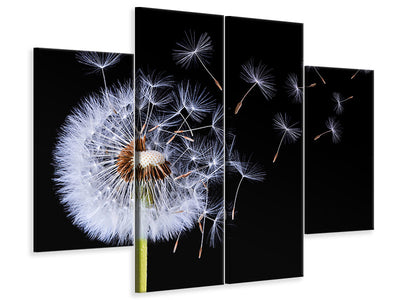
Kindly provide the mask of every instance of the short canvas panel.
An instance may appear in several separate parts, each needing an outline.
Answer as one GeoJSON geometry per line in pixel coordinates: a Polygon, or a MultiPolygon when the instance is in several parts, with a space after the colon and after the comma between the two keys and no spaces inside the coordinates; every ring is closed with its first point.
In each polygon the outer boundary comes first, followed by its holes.
{"type": "Polygon", "coordinates": [[[127,107],[133,105],[133,94],[131,84],[133,65],[133,55],[96,52],[44,49],[36,48],[34,52],[34,252],[46,251],[94,248],[128,245],[132,244],[133,205],[122,179],[117,170],[118,154],[121,150],[121,144],[129,134],[124,130],[128,120],[133,118],[133,110],[127,107]]]}
{"type": "Polygon", "coordinates": [[[306,161],[305,233],[317,233],[373,229],[373,92],[373,71],[307,66],[305,80],[306,90],[306,136],[305,140],[306,161]]]}
{"type": "Polygon", "coordinates": [[[303,220],[302,191],[302,141],[303,59],[303,24],[232,17],[226,17],[226,76],[226,169],[227,173],[225,201],[227,210],[226,229],[226,282],[233,283],[302,276],[303,272],[303,220]]]}
{"type": "Polygon", "coordinates": [[[136,292],[143,292],[223,284],[223,279],[223,177],[224,162],[222,89],[223,59],[223,16],[140,8],[136,8],[135,25],[136,123],[136,212],[136,243],[135,252],[136,292]]]}

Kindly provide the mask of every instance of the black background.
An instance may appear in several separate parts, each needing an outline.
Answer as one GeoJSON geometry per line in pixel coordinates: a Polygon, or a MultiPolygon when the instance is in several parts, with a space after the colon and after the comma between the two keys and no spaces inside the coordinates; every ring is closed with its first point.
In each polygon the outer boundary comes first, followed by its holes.
{"type": "MultiPolygon", "coordinates": [[[[196,32],[198,38],[201,33],[206,32],[210,35],[214,49],[213,56],[208,68],[222,85],[223,25],[223,16],[210,15],[141,8],[136,8],[135,33],[135,56],[136,69],[164,71],[174,76],[177,81],[187,79],[205,86],[218,102],[222,103],[222,93],[214,83],[212,79],[201,66],[191,68],[186,70],[176,65],[172,58],[172,50],[176,47],[176,43],[184,38],[184,32],[191,30],[196,32]]],[[[176,253],[172,253],[175,241],[150,243],[148,250],[148,277],[147,281],[148,291],[193,287],[219,284],[223,284],[223,262],[222,243],[215,248],[211,248],[205,243],[201,259],[198,259],[198,254],[201,235],[199,230],[197,228],[181,236],[176,253]]]]}
{"type": "MultiPolygon", "coordinates": [[[[294,104],[285,91],[284,86],[288,73],[296,73],[299,78],[299,86],[302,81],[303,59],[303,24],[226,17],[226,130],[232,130],[237,136],[237,147],[240,152],[248,155],[253,154],[252,161],[257,161],[263,165],[267,173],[265,181],[260,183],[254,183],[244,180],[239,193],[234,222],[227,218],[226,229],[226,282],[232,283],[299,276],[303,274],[302,163],[302,144],[300,139],[294,144],[284,144],[281,148],[277,161],[273,165],[272,161],[282,135],[273,130],[272,119],[277,112],[285,112],[292,117],[292,122],[300,122],[297,127],[301,127],[302,111],[302,104],[294,104]],[[274,70],[278,92],[272,100],[267,101],[257,86],[250,92],[238,114],[234,116],[234,108],[251,85],[240,79],[241,65],[252,57],[262,61],[274,70]]],[[[226,205],[231,207],[240,176],[228,175],[226,182],[226,205]]]]}
{"type": "MultiPolygon", "coordinates": [[[[78,62],[75,57],[76,51],[35,48],[34,53],[34,251],[47,251],[107,247],[104,243],[89,239],[81,230],[74,226],[59,202],[59,197],[56,193],[56,189],[53,181],[54,169],[52,158],[58,132],[73,108],[77,107],[83,97],[98,91],[104,85],[101,73],[88,73],[92,71],[86,66],[78,62]]],[[[119,63],[105,70],[108,87],[117,81],[124,82],[132,78],[133,55],[122,55],[119,63]]]]}
{"type": "Polygon", "coordinates": [[[306,233],[315,233],[343,231],[373,229],[373,72],[368,73],[360,72],[353,80],[349,79],[358,70],[331,68],[319,68],[319,71],[326,81],[326,86],[322,83],[313,67],[306,67],[306,84],[317,83],[316,87],[307,89],[306,98],[306,127],[308,134],[306,138],[306,176],[305,225],[306,233]],[[355,98],[343,103],[344,110],[337,118],[341,124],[343,132],[340,143],[333,145],[330,133],[316,141],[312,140],[315,136],[327,130],[324,123],[330,117],[335,116],[332,92],[341,92],[345,98],[352,96],[355,98]]]}

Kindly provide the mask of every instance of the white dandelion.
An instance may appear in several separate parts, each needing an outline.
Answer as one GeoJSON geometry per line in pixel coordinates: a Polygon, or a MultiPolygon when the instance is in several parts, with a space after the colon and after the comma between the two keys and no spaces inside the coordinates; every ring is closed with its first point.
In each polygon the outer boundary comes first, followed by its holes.
{"type": "Polygon", "coordinates": [[[232,217],[231,217],[233,221],[235,217],[236,206],[240,188],[242,183],[245,179],[251,181],[261,182],[265,179],[266,173],[262,165],[257,162],[252,162],[251,158],[239,153],[235,148],[235,141],[237,137],[233,136],[231,144],[227,152],[228,156],[227,163],[227,167],[228,171],[232,172],[236,172],[240,174],[241,178],[237,185],[231,213],[232,217]]]}
{"type": "MultiPolygon", "coordinates": [[[[285,85],[286,90],[289,96],[292,97],[294,103],[301,103],[303,98],[303,92],[304,88],[303,86],[299,86],[298,77],[295,73],[290,73],[287,77],[287,79],[285,85]]],[[[307,88],[315,87],[317,83],[312,83],[312,84],[305,86],[307,88]]]]}
{"type": "Polygon", "coordinates": [[[242,106],[245,99],[252,89],[256,86],[258,86],[260,90],[266,99],[266,100],[270,100],[274,95],[276,90],[274,81],[274,77],[271,73],[272,70],[262,63],[261,61],[256,64],[253,58],[246,63],[242,65],[242,69],[240,75],[243,80],[248,83],[252,85],[247,91],[242,98],[238,103],[235,108],[235,114],[237,114],[242,106]]]}
{"type": "Polygon", "coordinates": [[[133,234],[132,230],[134,206],[133,192],[134,188],[133,183],[122,179],[118,170],[118,157],[125,144],[134,139],[133,120],[133,92],[129,83],[114,87],[106,96],[104,92],[93,94],[83,99],[81,105],[75,108],[62,127],[59,135],[54,154],[55,172],[55,181],[58,185],[62,203],[75,225],[84,231],[90,238],[99,240],[105,243],[119,245],[133,242],[133,234]],[[113,106],[109,105],[108,98],[112,101],[113,106]]]}
{"type": "Polygon", "coordinates": [[[342,103],[343,103],[354,98],[353,96],[350,96],[346,98],[345,97],[344,98],[342,94],[336,92],[332,94],[332,99],[335,103],[335,105],[334,109],[336,113],[336,114],[340,115],[343,111],[344,108],[343,107],[342,103]]]}
{"type": "Polygon", "coordinates": [[[188,69],[198,63],[202,64],[201,65],[211,77],[214,81],[218,88],[222,91],[222,87],[216,78],[212,74],[206,65],[208,65],[212,56],[213,51],[213,47],[211,38],[207,33],[203,33],[197,38],[195,31],[187,31],[183,40],[175,44],[179,47],[173,50],[172,55],[177,64],[181,66],[186,69],[188,69]]]}
{"type": "Polygon", "coordinates": [[[280,142],[273,160],[274,164],[277,158],[281,147],[283,143],[293,143],[299,139],[301,135],[301,129],[297,127],[294,126],[298,125],[298,123],[294,123],[290,124],[290,117],[285,113],[277,113],[274,118],[273,121],[273,125],[274,129],[281,133],[282,135],[280,142]]]}
{"type": "Polygon", "coordinates": [[[332,135],[332,139],[333,143],[337,143],[340,142],[340,141],[342,130],[341,126],[339,122],[333,118],[328,118],[328,119],[325,124],[328,129],[328,130],[316,136],[315,136],[314,140],[317,140],[322,136],[326,134],[331,133],[332,135]]]}
{"type": "Polygon", "coordinates": [[[136,236],[137,281],[136,290],[142,292],[147,291],[147,241],[158,242],[176,239],[174,253],[177,249],[180,235],[200,225],[202,234],[199,243],[199,259],[202,254],[206,240],[213,247],[220,239],[223,208],[221,183],[223,173],[223,144],[213,131],[221,132],[213,127],[222,126],[221,120],[214,122],[213,108],[218,107],[204,88],[190,82],[174,84],[170,76],[154,72],[147,74],[138,71],[135,97],[130,83],[117,85],[84,98],[81,105],[73,110],[63,126],[54,152],[55,176],[62,202],[75,224],[92,238],[111,244],[122,244],[133,241],[133,216],[135,207],[137,213],[136,236]],[[213,123],[206,126],[204,120],[208,120],[213,123]],[[189,129],[193,132],[183,132],[189,129]]]}

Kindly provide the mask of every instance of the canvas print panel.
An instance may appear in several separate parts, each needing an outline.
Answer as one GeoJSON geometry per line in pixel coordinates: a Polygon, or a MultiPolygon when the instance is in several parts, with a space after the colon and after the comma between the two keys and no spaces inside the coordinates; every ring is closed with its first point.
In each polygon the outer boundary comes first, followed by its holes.
{"type": "Polygon", "coordinates": [[[136,96],[135,100],[136,120],[135,140],[136,166],[136,243],[135,252],[136,292],[143,292],[223,284],[223,260],[222,243],[224,210],[223,203],[223,175],[224,163],[222,87],[223,27],[222,16],[140,8],[136,8],[135,32],[136,58],[136,96]]]}
{"type": "Polygon", "coordinates": [[[317,233],[373,229],[373,71],[309,66],[306,69],[306,172],[305,225],[306,233],[317,233]]]}
{"type": "Polygon", "coordinates": [[[226,282],[231,283],[302,276],[303,270],[302,167],[302,137],[303,63],[303,24],[230,17],[226,17],[226,24],[226,144],[226,170],[227,174],[225,199],[227,212],[226,227],[226,282]]]}
{"type": "Polygon", "coordinates": [[[129,136],[133,136],[133,93],[131,81],[133,66],[133,55],[112,53],[61,50],[36,48],[34,52],[34,251],[46,251],[78,249],[133,245],[133,201],[130,195],[131,187],[125,183],[118,169],[118,158],[121,152],[123,143],[129,136]]]}

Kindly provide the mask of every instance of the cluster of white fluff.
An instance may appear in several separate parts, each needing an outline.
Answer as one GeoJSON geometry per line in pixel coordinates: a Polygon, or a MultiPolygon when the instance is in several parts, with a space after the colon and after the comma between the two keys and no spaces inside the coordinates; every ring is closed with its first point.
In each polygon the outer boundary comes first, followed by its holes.
{"type": "Polygon", "coordinates": [[[208,237],[211,247],[220,239],[223,220],[223,206],[222,189],[224,158],[223,145],[223,110],[221,105],[217,105],[215,101],[208,91],[198,83],[194,83],[190,81],[174,82],[171,77],[161,73],[152,72],[147,74],[139,70],[136,85],[136,138],[146,137],[146,150],[159,151],[170,164],[171,174],[162,180],[152,181],[142,181],[138,183],[136,192],[140,213],[140,235],[154,241],[178,238],[181,234],[199,226],[202,233],[201,248],[203,243],[205,230],[208,230],[208,237]],[[152,198],[154,205],[148,205],[147,197],[148,193],[152,198]]]}
{"type": "Polygon", "coordinates": [[[116,160],[120,150],[126,143],[134,138],[134,118],[133,91],[130,84],[124,84],[83,98],[81,104],[73,110],[62,127],[54,153],[55,171],[55,181],[58,185],[61,196],[61,202],[65,207],[74,224],[85,231],[89,237],[108,243],[122,244],[133,241],[132,227],[134,210],[134,200],[131,195],[133,194],[134,184],[122,181],[117,171],[116,160]]]}
{"type": "MultiPolygon", "coordinates": [[[[61,198],[61,202],[65,207],[74,224],[84,231],[89,237],[110,244],[124,244],[133,242],[135,200],[140,222],[140,237],[145,237],[152,241],[166,241],[180,237],[181,233],[188,232],[198,225],[202,233],[200,248],[207,237],[211,247],[220,239],[224,217],[222,193],[222,186],[224,159],[223,134],[223,109],[200,84],[189,81],[175,82],[172,77],[162,73],[152,72],[147,73],[139,71],[136,77],[136,94],[133,90],[131,82],[107,87],[103,69],[119,61],[115,56],[110,56],[111,62],[103,55],[96,59],[96,52],[89,55],[80,53],[77,59],[95,68],[101,68],[105,86],[102,90],[82,99],[81,103],[67,118],[61,129],[54,154],[55,178],[61,198]],[[117,161],[121,151],[134,141],[145,137],[146,150],[158,151],[169,164],[172,173],[160,180],[137,181],[125,181],[118,170],[117,161]],[[104,67],[98,65],[99,60],[104,67]]],[[[136,166],[141,161],[131,161],[136,166]]],[[[135,159],[141,159],[135,151],[135,159]]]]}

